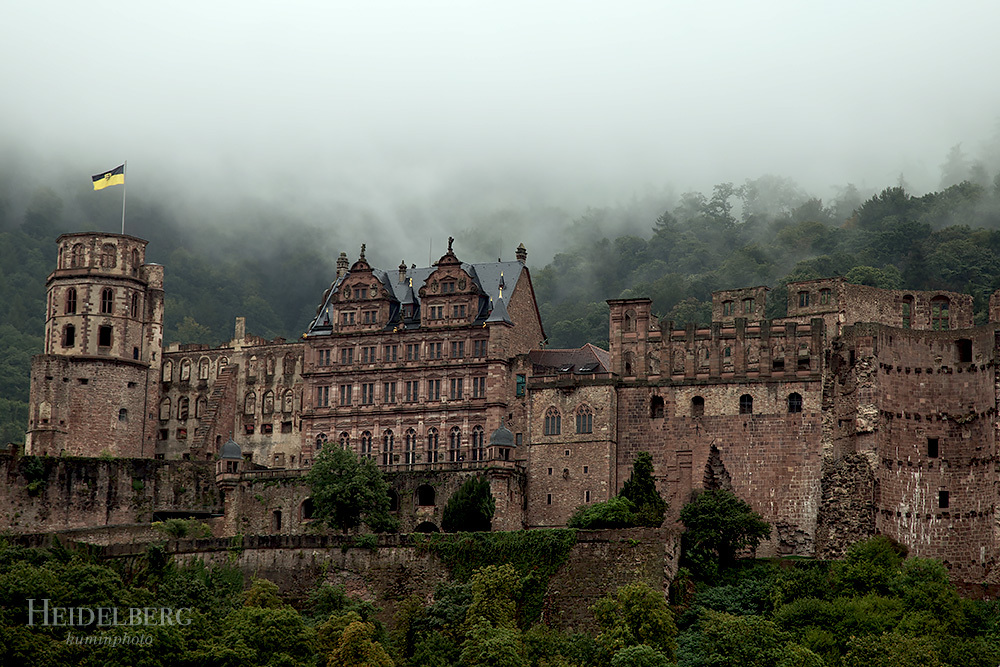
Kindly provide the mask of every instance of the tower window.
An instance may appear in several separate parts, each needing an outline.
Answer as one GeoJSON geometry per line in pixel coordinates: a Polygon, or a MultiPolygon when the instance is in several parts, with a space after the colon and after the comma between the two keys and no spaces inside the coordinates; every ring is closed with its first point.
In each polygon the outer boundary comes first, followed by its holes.
{"type": "Polygon", "coordinates": [[[949,492],[942,489],[939,493],[939,508],[944,509],[949,508],[949,492]]]}
{"type": "Polygon", "coordinates": [[[75,344],[75,325],[69,324],[64,328],[63,345],[65,347],[73,347],[75,344]]]}
{"type": "Polygon", "coordinates": [[[703,396],[694,396],[691,401],[691,411],[693,417],[702,417],[704,414],[705,401],[703,396]]]}
{"type": "Polygon", "coordinates": [[[100,326],[98,332],[98,343],[99,347],[110,347],[112,344],[112,326],[100,326]]]}
{"type": "Polygon", "coordinates": [[[928,437],[927,440],[927,454],[928,458],[937,458],[939,455],[939,438],[932,438],[928,437]]]}
{"type": "Polygon", "coordinates": [[[75,314],[77,311],[77,292],[75,288],[71,288],[66,291],[65,310],[65,314],[75,314]]]}
{"type": "Polygon", "coordinates": [[[944,297],[937,297],[931,300],[931,322],[933,330],[948,330],[950,327],[949,308],[950,304],[948,299],[944,297]]]}
{"type": "Polygon", "coordinates": [[[740,397],[739,402],[739,414],[753,414],[753,398],[750,394],[745,394],[740,397]]]}
{"type": "Polygon", "coordinates": [[[788,397],[788,413],[801,413],[803,405],[802,396],[797,393],[791,393],[788,397]]]}
{"type": "Polygon", "coordinates": [[[957,343],[958,359],[959,363],[969,363],[973,361],[972,341],[968,339],[959,339],[957,343]]]}
{"type": "Polygon", "coordinates": [[[113,314],[113,291],[109,288],[104,288],[101,293],[101,313],[106,314],[113,314]]]}

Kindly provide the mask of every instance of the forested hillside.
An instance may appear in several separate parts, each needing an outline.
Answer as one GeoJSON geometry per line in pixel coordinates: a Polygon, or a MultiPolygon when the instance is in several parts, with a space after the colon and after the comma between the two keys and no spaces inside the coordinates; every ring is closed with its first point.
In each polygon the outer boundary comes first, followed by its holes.
{"type": "MultiPolygon", "coordinates": [[[[658,315],[678,323],[709,320],[712,290],[764,284],[770,286],[769,316],[783,315],[786,282],[844,274],[850,281],[878,286],[952,290],[974,295],[977,322],[984,321],[989,294],[1000,286],[1000,177],[978,166],[951,167],[941,183],[965,179],[923,196],[910,195],[903,184],[887,187],[872,195],[848,184],[828,203],[807,194],[790,179],[767,176],[737,184],[721,183],[708,193],[690,192],[660,204],[659,212],[642,221],[651,201],[590,210],[564,224],[564,249],[543,265],[544,258],[528,257],[550,347],[574,347],[589,342],[607,346],[607,298],[649,296],[658,315]]],[[[320,297],[335,275],[335,255],[342,249],[355,258],[354,241],[296,219],[284,220],[273,211],[248,211],[242,224],[224,225],[177,220],[181,213],[168,205],[130,199],[127,232],[149,239],[148,260],[166,265],[166,341],[217,343],[230,339],[235,316],[246,316],[249,332],[266,337],[297,338],[308,323],[320,297]]],[[[0,187],[0,442],[23,442],[31,356],[42,350],[45,278],[55,263],[55,239],[61,232],[93,230],[92,219],[107,219],[108,199],[98,200],[74,187],[40,187],[26,183],[8,169],[0,187]]],[[[474,246],[475,229],[455,231],[474,246]]],[[[115,223],[98,228],[115,231],[115,223]]]]}

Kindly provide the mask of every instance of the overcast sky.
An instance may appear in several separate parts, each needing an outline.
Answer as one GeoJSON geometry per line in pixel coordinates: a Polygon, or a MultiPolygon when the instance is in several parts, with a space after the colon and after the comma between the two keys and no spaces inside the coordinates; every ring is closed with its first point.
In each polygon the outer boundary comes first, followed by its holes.
{"type": "Polygon", "coordinates": [[[57,166],[81,171],[85,188],[90,175],[129,160],[129,195],[170,198],[188,190],[225,202],[235,194],[278,206],[300,206],[320,224],[336,224],[336,212],[346,205],[367,207],[371,223],[416,224],[466,195],[485,210],[540,202],[567,210],[614,204],[651,189],[680,192],[770,174],[787,176],[823,198],[848,182],[872,188],[894,184],[901,172],[915,190],[936,189],[947,150],[957,143],[973,158],[996,132],[1000,111],[1000,1],[943,1],[549,2],[328,2],[179,1],[169,2],[42,1],[4,2],[0,12],[0,146],[19,147],[43,172],[57,166]]]}

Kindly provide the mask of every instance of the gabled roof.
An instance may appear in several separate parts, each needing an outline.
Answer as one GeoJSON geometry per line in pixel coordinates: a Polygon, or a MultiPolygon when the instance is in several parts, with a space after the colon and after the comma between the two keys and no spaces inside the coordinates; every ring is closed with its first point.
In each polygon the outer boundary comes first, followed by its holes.
{"type": "MultiPolygon", "coordinates": [[[[500,261],[483,263],[460,263],[461,267],[469,276],[482,295],[480,309],[475,323],[496,322],[512,323],[507,308],[510,297],[526,269],[519,261],[500,261]]],[[[396,306],[392,311],[391,320],[387,328],[391,329],[399,324],[399,306],[409,304],[420,305],[419,291],[438,266],[407,268],[406,280],[400,282],[391,274],[381,269],[371,268],[373,276],[386,288],[390,295],[390,302],[396,306]]],[[[307,328],[307,334],[314,335],[329,333],[333,329],[334,318],[330,313],[331,299],[351,272],[337,278],[326,293],[314,319],[307,328]]]]}

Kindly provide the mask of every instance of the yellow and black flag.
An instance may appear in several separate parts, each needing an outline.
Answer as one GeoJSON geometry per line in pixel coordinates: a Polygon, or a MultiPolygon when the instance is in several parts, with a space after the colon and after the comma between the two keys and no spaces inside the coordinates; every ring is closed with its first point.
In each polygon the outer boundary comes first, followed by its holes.
{"type": "Polygon", "coordinates": [[[107,187],[120,184],[124,185],[125,181],[125,165],[123,164],[113,169],[93,176],[93,186],[95,191],[103,189],[107,187]]]}

